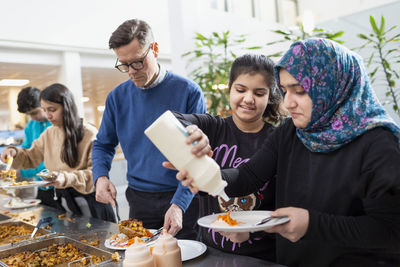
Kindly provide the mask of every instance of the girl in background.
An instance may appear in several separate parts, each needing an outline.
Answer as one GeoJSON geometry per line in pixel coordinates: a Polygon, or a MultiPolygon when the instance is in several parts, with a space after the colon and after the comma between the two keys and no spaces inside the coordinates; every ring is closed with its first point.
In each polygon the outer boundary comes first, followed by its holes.
{"type": "Polygon", "coordinates": [[[40,94],[41,106],[46,113],[47,119],[51,122],[53,126],[49,127],[33,143],[30,149],[19,148],[12,146],[5,148],[1,155],[1,159],[5,161],[8,156],[14,156],[13,168],[20,169],[33,168],[43,162],[55,178],[48,185],[57,188],[64,188],[62,195],[66,198],[68,206],[72,212],[79,215],[82,213],[75,201],[74,198],[79,196],[84,197],[88,204],[92,217],[111,221],[115,221],[114,215],[111,206],[107,204],[100,203],[95,200],[94,188],[92,180],[92,168],[91,157],[92,143],[95,138],[97,132],[96,128],[84,123],[78,115],[76,105],[71,92],[68,88],[61,84],[56,83],[44,89],[40,94]]]}

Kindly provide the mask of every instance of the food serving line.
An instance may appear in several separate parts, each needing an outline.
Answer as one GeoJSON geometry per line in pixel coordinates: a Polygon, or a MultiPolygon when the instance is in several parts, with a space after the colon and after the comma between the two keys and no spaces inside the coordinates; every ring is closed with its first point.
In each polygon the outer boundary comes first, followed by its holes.
{"type": "MultiPolygon", "coordinates": [[[[77,245],[84,244],[86,250],[92,250],[96,248],[106,252],[106,263],[102,266],[122,266],[122,260],[124,256],[124,251],[119,250],[118,252],[121,257],[121,262],[107,261],[112,253],[115,253],[115,250],[109,249],[104,246],[105,240],[109,238],[113,233],[118,233],[118,224],[93,218],[85,217],[70,217],[68,213],[66,217],[60,216],[61,212],[51,207],[43,205],[38,205],[33,207],[22,209],[8,209],[4,208],[4,203],[8,202],[9,196],[0,194],[0,213],[13,218],[10,219],[0,216],[0,224],[12,221],[28,223],[34,227],[38,223],[40,219],[52,217],[51,228],[45,229],[55,233],[47,237],[56,239],[53,240],[69,241],[72,239],[77,245]],[[93,247],[89,245],[90,243],[99,245],[93,247]],[[57,236],[66,236],[61,238],[57,236]]],[[[190,260],[184,261],[183,266],[245,266],[283,266],[273,263],[260,260],[255,258],[237,255],[223,252],[207,246],[207,251],[203,254],[190,260]]],[[[21,245],[26,245],[35,248],[35,243],[28,244],[24,241],[21,245]]],[[[0,255],[4,255],[5,248],[0,248],[0,255]]],[[[18,250],[18,245],[11,248],[18,250]]],[[[42,238],[37,238],[38,241],[43,240],[42,238]]]]}

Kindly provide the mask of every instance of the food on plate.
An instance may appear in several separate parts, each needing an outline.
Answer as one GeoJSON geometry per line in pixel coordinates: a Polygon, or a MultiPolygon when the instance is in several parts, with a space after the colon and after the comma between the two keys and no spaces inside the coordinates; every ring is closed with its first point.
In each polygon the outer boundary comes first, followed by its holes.
{"type": "Polygon", "coordinates": [[[7,179],[5,178],[9,178],[13,180],[16,179],[16,170],[11,169],[7,171],[5,170],[1,170],[0,174],[0,178],[7,179]]]}
{"type": "Polygon", "coordinates": [[[23,181],[21,182],[13,182],[9,185],[12,186],[18,186],[25,185],[34,184],[34,182],[27,181],[23,181]]]}
{"type": "Polygon", "coordinates": [[[21,199],[17,197],[13,197],[15,198],[11,198],[7,203],[7,206],[10,207],[16,208],[23,207],[27,206],[27,203],[26,203],[21,199]]]}
{"type": "MultiPolygon", "coordinates": [[[[87,255],[83,253],[78,249],[69,243],[67,244],[54,244],[47,247],[46,249],[32,252],[30,251],[25,251],[2,259],[0,260],[9,266],[53,266],[63,264],[74,261],[82,259],[79,263],[73,264],[73,266],[86,266],[91,264],[91,262],[87,255]]],[[[97,264],[104,261],[105,257],[103,254],[101,257],[90,255],[93,264],[97,264]]]]}
{"type": "Polygon", "coordinates": [[[229,209],[228,213],[222,215],[218,215],[217,219],[213,222],[212,221],[211,226],[217,226],[221,227],[230,226],[237,226],[241,224],[245,224],[242,222],[238,222],[238,221],[233,219],[230,215],[231,211],[229,209]]]}
{"type": "Polygon", "coordinates": [[[120,247],[127,247],[128,245],[129,238],[124,234],[120,234],[122,233],[118,234],[114,234],[109,238],[109,242],[111,246],[120,247]]]}
{"type": "Polygon", "coordinates": [[[6,203],[5,207],[12,208],[22,208],[34,205],[40,203],[40,201],[36,200],[24,200],[18,197],[13,197],[6,203]]]}
{"type": "MultiPolygon", "coordinates": [[[[126,235],[122,233],[118,233],[120,234],[113,234],[108,240],[110,245],[114,247],[118,247],[123,248],[127,247],[135,243],[135,238],[130,238],[126,235]]],[[[142,243],[145,241],[143,241],[139,238],[138,237],[138,242],[142,243]]]]}
{"type": "Polygon", "coordinates": [[[128,219],[130,220],[125,220],[121,221],[118,225],[120,233],[124,234],[130,238],[139,237],[152,237],[153,235],[150,231],[143,227],[142,222],[138,220],[134,219],[128,219]]]}

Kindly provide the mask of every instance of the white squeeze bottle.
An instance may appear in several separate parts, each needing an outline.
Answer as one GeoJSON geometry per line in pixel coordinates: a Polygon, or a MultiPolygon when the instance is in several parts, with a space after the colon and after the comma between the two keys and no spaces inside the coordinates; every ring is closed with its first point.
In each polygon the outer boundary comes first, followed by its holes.
{"type": "Polygon", "coordinates": [[[165,228],[162,233],[155,243],[154,248],[152,253],[155,267],[182,267],[182,263],[181,250],[177,243],[177,239],[171,235],[167,233],[165,228]]]}
{"type": "Polygon", "coordinates": [[[124,267],[153,267],[155,266],[153,257],[152,256],[148,247],[143,243],[139,242],[139,238],[135,236],[135,243],[128,247],[125,253],[125,258],[122,265],[124,267]]]}
{"type": "Polygon", "coordinates": [[[175,116],[170,111],[166,111],[145,130],[145,134],[169,161],[179,170],[187,170],[189,174],[194,179],[193,186],[199,187],[199,190],[206,192],[214,196],[221,196],[225,201],[229,201],[229,197],[225,193],[224,189],[227,185],[226,181],[222,180],[219,166],[213,159],[206,155],[198,157],[191,153],[191,145],[186,144],[186,140],[189,135],[187,131],[175,116]]]}

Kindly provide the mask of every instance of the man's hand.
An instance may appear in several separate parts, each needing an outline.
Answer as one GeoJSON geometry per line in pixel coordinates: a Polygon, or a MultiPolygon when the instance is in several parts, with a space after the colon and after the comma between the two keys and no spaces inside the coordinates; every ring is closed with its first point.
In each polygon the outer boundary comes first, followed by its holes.
{"type": "Polygon", "coordinates": [[[163,228],[170,234],[174,237],[182,228],[182,223],[183,213],[180,207],[175,204],[172,204],[166,213],[164,219],[164,224],[163,228]]]}
{"type": "Polygon", "coordinates": [[[194,181],[192,177],[189,177],[188,172],[185,170],[180,170],[176,175],[177,180],[181,181],[181,183],[183,186],[188,187],[193,194],[197,194],[199,190],[199,188],[192,185],[194,181]]]}
{"type": "Polygon", "coordinates": [[[115,208],[115,201],[117,192],[115,187],[111,181],[107,178],[107,177],[103,176],[97,179],[95,187],[96,187],[96,201],[107,204],[109,203],[113,205],[115,208]]]}
{"type": "Polygon", "coordinates": [[[284,216],[289,216],[290,221],[284,224],[275,226],[264,231],[270,233],[278,233],[287,239],[292,242],[296,242],[303,237],[306,233],[308,228],[309,222],[309,214],[308,210],[300,208],[290,207],[282,208],[278,209],[271,213],[271,217],[284,216]]]}

